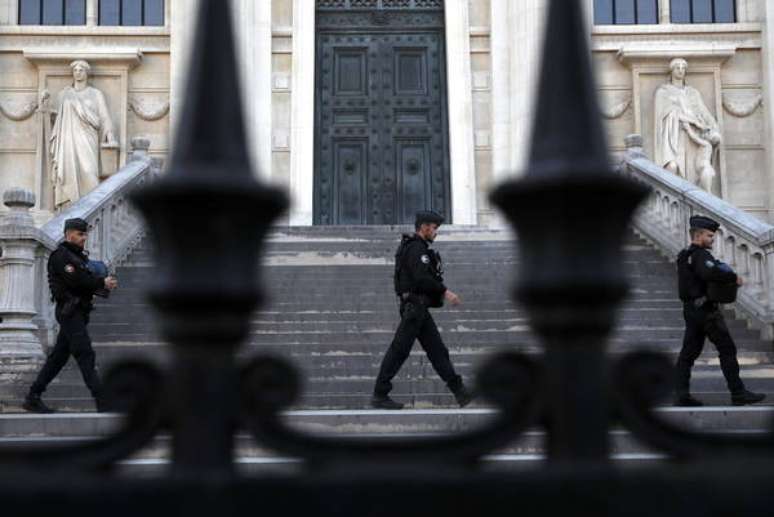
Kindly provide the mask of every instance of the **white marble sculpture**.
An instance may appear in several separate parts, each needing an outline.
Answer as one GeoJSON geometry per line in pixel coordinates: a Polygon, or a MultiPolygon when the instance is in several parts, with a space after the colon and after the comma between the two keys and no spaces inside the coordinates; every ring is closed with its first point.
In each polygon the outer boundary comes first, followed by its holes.
{"type": "Polygon", "coordinates": [[[657,164],[674,173],[701,186],[704,190],[711,192],[716,171],[712,164],[713,158],[721,140],[718,123],[706,106],[698,90],[685,84],[685,79],[688,66],[685,59],[677,58],[670,61],[671,81],[658,87],[655,94],[655,160],[657,164]]]}
{"type": "Polygon", "coordinates": [[[58,96],[56,111],[56,120],[50,134],[49,155],[51,166],[51,177],[54,187],[55,207],[61,208],[77,200],[98,186],[101,174],[100,147],[113,148],[118,147],[104,94],[100,90],[89,85],[88,80],[90,66],[86,61],[78,60],[70,64],[74,84],[63,89],[58,96]]]}

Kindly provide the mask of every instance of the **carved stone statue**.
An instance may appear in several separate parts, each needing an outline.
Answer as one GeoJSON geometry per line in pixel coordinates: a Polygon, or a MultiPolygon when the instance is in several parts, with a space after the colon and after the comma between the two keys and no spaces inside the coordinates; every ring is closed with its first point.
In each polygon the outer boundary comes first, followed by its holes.
{"type": "Polygon", "coordinates": [[[685,59],[677,58],[670,61],[671,81],[658,87],[655,94],[655,160],[657,164],[686,179],[699,184],[705,191],[712,192],[713,179],[717,172],[711,163],[721,140],[718,123],[704,103],[698,90],[685,84],[685,78],[688,66],[685,59]]]}
{"type": "Polygon", "coordinates": [[[102,92],[88,84],[88,77],[91,67],[86,61],[78,60],[70,64],[73,77],[73,85],[62,90],[58,97],[56,111],[56,120],[50,133],[49,152],[51,167],[51,177],[54,187],[55,206],[59,208],[74,202],[98,186],[101,174],[100,147],[113,148],[118,146],[115,136],[105,97],[102,92]]]}

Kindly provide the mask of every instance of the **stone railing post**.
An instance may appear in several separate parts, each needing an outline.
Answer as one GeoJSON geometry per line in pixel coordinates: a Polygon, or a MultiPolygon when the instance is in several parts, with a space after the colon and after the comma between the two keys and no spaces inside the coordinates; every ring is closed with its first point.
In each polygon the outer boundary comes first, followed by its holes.
{"type": "Polygon", "coordinates": [[[131,152],[128,161],[130,162],[147,157],[150,146],[150,139],[143,137],[135,137],[131,139],[131,152]]]}
{"type": "Polygon", "coordinates": [[[628,157],[646,157],[643,149],[643,137],[639,134],[628,134],[624,139],[625,146],[628,157]]]}
{"type": "Polygon", "coordinates": [[[37,334],[38,328],[32,320],[37,314],[35,305],[36,263],[37,251],[39,246],[38,231],[29,210],[35,205],[35,196],[32,192],[21,189],[10,189],[3,194],[3,202],[11,210],[0,219],[0,357],[42,357],[43,350],[37,334]]]}

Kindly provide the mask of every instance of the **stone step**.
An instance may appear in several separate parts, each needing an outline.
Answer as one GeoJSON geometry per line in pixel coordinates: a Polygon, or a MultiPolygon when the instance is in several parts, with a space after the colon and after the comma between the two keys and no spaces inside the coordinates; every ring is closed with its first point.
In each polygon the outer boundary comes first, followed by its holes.
{"type": "MultiPolygon", "coordinates": [[[[329,410],[333,411],[366,409],[371,407],[370,402],[370,394],[361,393],[357,394],[324,394],[316,395],[306,394],[292,408],[299,410],[329,410]]],[[[423,394],[399,395],[394,398],[405,404],[408,409],[453,409],[458,407],[453,398],[448,392],[423,394]]],[[[46,397],[45,400],[48,405],[59,411],[78,413],[95,411],[94,402],[84,389],[83,395],[79,397],[63,398],[46,397]]],[[[699,392],[693,393],[708,407],[720,407],[729,405],[729,398],[728,391],[699,392]]],[[[18,399],[4,398],[0,403],[0,414],[21,413],[22,393],[18,399]]],[[[774,400],[774,393],[767,393],[767,400],[774,400]]],[[[474,404],[469,407],[481,407],[474,404]]]]}
{"type": "MultiPolygon", "coordinates": [[[[454,433],[473,429],[486,423],[495,415],[494,410],[483,408],[467,409],[406,409],[399,411],[365,410],[301,410],[284,412],[287,425],[307,432],[363,435],[367,434],[420,433],[454,433]]],[[[41,415],[25,413],[11,414],[0,414],[0,436],[4,439],[15,437],[92,437],[109,435],[120,423],[123,417],[117,414],[105,413],[60,413],[41,415]]],[[[756,431],[767,430],[774,415],[774,406],[719,406],[698,408],[682,408],[664,407],[657,411],[666,420],[692,431],[712,432],[731,431],[756,431]]]]}
{"type": "MultiPolygon", "coordinates": [[[[265,293],[276,299],[307,299],[311,301],[318,298],[346,300],[351,297],[394,300],[392,276],[384,276],[378,282],[368,281],[336,284],[335,280],[329,281],[311,278],[307,280],[295,279],[294,283],[281,286],[265,283],[259,284],[265,293]]],[[[462,279],[447,278],[446,284],[467,297],[494,297],[502,302],[510,301],[511,281],[502,281],[488,285],[479,283],[477,278],[462,279]]],[[[674,283],[666,281],[661,283],[655,279],[646,283],[647,291],[642,289],[628,299],[633,301],[668,297],[679,303],[674,283]]],[[[127,284],[122,283],[111,299],[140,295],[144,296],[151,283],[141,285],[136,282],[127,284]]]]}
{"type": "MultiPolygon", "coordinates": [[[[264,249],[259,259],[264,267],[280,269],[284,266],[305,267],[319,269],[342,267],[346,265],[377,267],[392,266],[397,245],[396,242],[382,246],[366,245],[347,243],[332,245],[324,243],[309,243],[301,246],[264,249]],[[371,259],[359,261],[357,259],[371,259]],[[300,260],[289,260],[293,258],[300,260]]],[[[476,263],[510,263],[515,266],[521,259],[520,253],[514,246],[496,247],[474,244],[475,248],[467,245],[463,247],[433,246],[440,253],[445,264],[451,265],[470,266],[476,263]]],[[[650,249],[622,249],[624,265],[628,268],[636,265],[651,263],[659,267],[670,264],[670,270],[675,268],[660,253],[650,249]]],[[[136,262],[141,263],[145,266],[153,266],[155,255],[152,251],[134,251],[120,267],[124,267],[136,262]]]]}
{"type": "MultiPolygon", "coordinates": [[[[336,298],[319,295],[305,298],[300,295],[291,300],[274,297],[264,290],[268,298],[262,309],[271,312],[330,312],[393,311],[397,310],[398,304],[397,298],[391,293],[387,293],[367,299],[360,297],[348,297],[340,301],[339,305],[335,305],[336,298]]],[[[681,309],[683,304],[668,292],[652,292],[645,295],[630,298],[622,304],[621,310],[634,309],[655,309],[660,308],[681,309]]],[[[115,297],[97,300],[95,315],[111,309],[120,310],[149,309],[146,293],[138,289],[135,298],[128,298],[125,293],[117,292],[115,297]]],[[[463,300],[463,304],[457,307],[446,306],[442,309],[433,311],[434,315],[444,312],[451,312],[475,310],[479,311],[508,310],[515,310],[518,306],[506,299],[484,299],[471,304],[466,296],[463,300]]]]}
{"type": "MultiPolygon", "coordinates": [[[[346,376],[316,376],[301,368],[303,382],[301,399],[296,407],[315,408],[366,408],[370,406],[370,398],[378,365],[374,365],[373,369],[346,376]]],[[[455,401],[444,384],[436,375],[428,364],[418,369],[404,368],[393,382],[394,387],[393,394],[396,399],[415,407],[456,407],[455,401]]],[[[94,407],[90,395],[81,381],[73,375],[55,380],[45,394],[45,400],[55,408],[80,410],[94,407]]],[[[730,400],[723,377],[718,366],[694,368],[691,392],[708,404],[729,404],[730,400]]],[[[774,404],[774,367],[743,367],[741,374],[748,389],[765,393],[774,404]]],[[[21,406],[26,389],[20,389],[13,393],[5,393],[3,397],[4,411],[10,411],[21,406]]],[[[471,383],[475,373],[473,369],[462,365],[456,365],[461,367],[457,370],[471,383]]]]}
{"type": "MultiPolygon", "coordinates": [[[[374,260],[361,264],[353,260],[352,263],[340,264],[334,260],[327,262],[323,260],[326,256],[309,255],[311,262],[306,266],[301,259],[308,255],[301,255],[298,260],[289,261],[286,265],[279,261],[281,257],[271,257],[270,263],[262,265],[258,270],[268,274],[264,276],[271,281],[289,280],[297,274],[304,278],[318,276],[327,280],[342,270],[349,270],[351,278],[365,278],[370,274],[381,276],[391,276],[393,267],[391,260],[380,254],[372,257],[382,259],[381,261],[374,260]]],[[[492,278],[480,274],[480,268],[490,263],[501,263],[507,260],[513,267],[498,267],[490,271],[500,277],[516,278],[519,262],[518,257],[486,253],[480,255],[456,256],[444,255],[445,274],[448,278],[474,276],[478,273],[478,278],[483,281],[492,278]]],[[[624,269],[630,277],[645,276],[654,276],[660,274],[676,276],[675,266],[654,255],[652,256],[634,257],[624,261],[624,269]]],[[[140,267],[131,265],[131,261],[117,269],[119,276],[134,276],[145,279],[153,275],[156,268],[150,266],[153,260],[151,256],[134,257],[130,259],[144,264],[140,267]]],[[[294,255],[286,254],[289,258],[294,255]]]]}
{"type": "MultiPolygon", "coordinates": [[[[390,319],[397,318],[397,301],[393,301],[392,307],[388,310],[365,309],[361,310],[339,310],[331,308],[327,310],[272,310],[268,308],[254,312],[250,320],[254,322],[321,321],[331,322],[342,321],[383,321],[385,317],[390,319]]],[[[472,306],[445,307],[439,310],[432,310],[432,315],[437,322],[448,321],[492,321],[528,318],[527,310],[510,303],[508,306],[488,310],[472,306]]],[[[682,320],[682,307],[677,304],[656,308],[649,308],[625,306],[617,312],[617,321],[624,321],[640,319],[649,320],[682,320]]],[[[120,316],[131,318],[154,315],[156,310],[148,304],[117,304],[109,302],[100,305],[92,315],[92,323],[101,318],[120,316]]],[[[727,319],[731,319],[732,313],[726,312],[727,319]]],[[[732,320],[729,324],[736,323],[732,320]]]]}
{"type": "MultiPolygon", "coordinates": [[[[382,351],[368,354],[333,353],[329,354],[299,355],[281,354],[293,363],[307,379],[328,378],[374,378],[384,356],[382,351]]],[[[149,355],[143,352],[118,350],[111,353],[98,349],[97,353],[99,366],[104,372],[114,363],[129,359],[134,360],[143,358],[162,365],[169,365],[171,361],[169,350],[149,355]]],[[[739,360],[744,376],[762,377],[768,375],[774,353],[740,351],[739,360]]],[[[420,347],[415,347],[399,374],[399,378],[436,378],[429,360],[420,347]]],[[[450,356],[458,372],[468,378],[472,378],[479,366],[491,356],[491,352],[485,351],[472,352],[468,351],[459,352],[452,350],[450,356]]],[[[700,377],[706,374],[720,376],[719,363],[716,353],[707,350],[698,360],[694,369],[695,377],[700,377]]],[[[81,375],[74,361],[72,359],[55,380],[53,386],[60,384],[82,385],[81,375]]],[[[677,352],[668,355],[672,362],[676,362],[677,352]]],[[[610,360],[616,360],[614,354],[610,360]]]]}
{"type": "MultiPolygon", "coordinates": [[[[321,398],[329,395],[368,394],[372,392],[375,378],[378,372],[378,365],[372,369],[359,371],[344,370],[333,372],[311,371],[299,365],[302,381],[302,389],[305,395],[321,398]]],[[[417,369],[402,370],[393,381],[393,393],[397,396],[417,396],[425,394],[447,394],[447,388],[428,363],[417,369]]],[[[741,369],[741,375],[748,389],[765,393],[774,393],[774,368],[752,367],[741,369]]],[[[727,386],[718,367],[709,370],[697,370],[693,372],[691,386],[694,393],[711,392],[723,392],[727,386]]],[[[51,384],[46,393],[47,397],[58,398],[68,398],[87,397],[88,393],[80,379],[61,379],[51,384]]],[[[459,365],[458,372],[471,384],[476,371],[469,365],[459,365]]]]}
{"type": "MultiPolygon", "coordinates": [[[[300,330],[288,332],[272,332],[252,329],[247,339],[250,344],[305,345],[316,345],[334,342],[344,346],[380,345],[385,346],[392,340],[394,329],[384,328],[366,332],[358,331],[328,333],[315,330],[300,330]]],[[[493,330],[489,332],[462,329],[442,330],[443,341],[449,346],[464,345],[512,345],[534,343],[536,339],[529,327],[525,324],[522,329],[517,326],[507,331],[493,330]]],[[[660,343],[667,341],[669,347],[679,347],[683,337],[684,329],[678,326],[657,328],[649,328],[645,326],[626,326],[617,328],[614,339],[628,343],[653,343],[660,348],[660,343]]],[[[130,328],[119,331],[91,332],[95,342],[147,342],[158,339],[158,334],[151,328],[139,329],[130,328]]],[[[770,346],[756,340],[756,333],[752,331],[738,331],[734,337],[738,346],[747,346],[748,340],[756,345],[756,351],[761,345],[770,346]]]]}
{"type": "MultiPolygon", "coordinates": [[[[302,361],[306,358],[342,356],[378,356],[384,353],[389,345],[389,339],[382,342],[370,344],[358,343],[346,345],[339,343],[295,344],[289,343],[271,344],[249,343],[240,349],[241,356],[250,356],[258,354],[276,354],[302,361]]],[[[95,342],[95,347],[99,361],[132,357],[159,360],[167,358],[171,350],[168,344],[161,342],[95,342]]],[[[450,353],[454,356],[461,354],[489,354],[501,350],[506,351],[511,350],[527,354],[542,354],[543,348],[535,338],[516,344],[509,343],[482,345],[461,344],[449,347],[450,353]]],[[[648,349],[674,356],[679,351],[680,343],[673,340],[634,342],[627,340],[613,340],[608,349],[608,353],[613,357],[638,349],[648,349]]],[[[771,344],[758,340],[736,340],[740,357],[751,356],[758,358],[770,357],[772,353],[771,344]]],[[[706,344],[703,356],[715,359],[717,355],[712,345],[706,344]]],[[[416,343],[413,350],[417,353],[421,353],[421,347],[416,343]]]]}
{"type": "MultiPolygon", "coordinates": [[[[353,353],[342,351],[335,351],[327,353],[293,354],[272,349],[272,355],[279,355],[286,358],[299,368],[316,376],[331,376],[338,372],[345,376],[356,375],[369,375],[378,370],[385,348],[368,353],[353,353]]],[[[107,370],[112,363],[127,360],[145,359],[160,364],[169,364],[171,360],[171,349],[162,345],[157,347],[120,347],[97,347],[97,361],[103,370],[107,370]]],[[[450,355],[455,366],[462,372],[473,371],[497,350],[463,350],[451,349],[450,355]]],[[[419,346],[415,346],[400,373],[411,377],[430,370],[429,360],[419,346]]],[[[774,352],[753,352],[746,350],[739,350],[738,359],[743,369],[752,368],[768,367],[774,358],[774,352]]],[[[81,375],[72,359],[66,366],[54,382],[66,380],[80,384],[81,375]]],[[[696,369],[704,367],[717,369],[719,362],[715,350],[707,349],[696,362],[696,369]]],[[[521,351],[538,359],[542,351],[537,349],[521,351]]],[[[677,350],[665,354],[673,363],[677,360],[677,350]]],[[[246,361],[246,356],[254,355],[254,350],[246,350],[238,361],[246,361]]],[[[610,359],[615,361],[622,352],[610,353],[610,359]]]]}
{"type": "MultiPolygon", "coordinates": [[[[257,332],[274,332],[278,333],[315,331],[323,333],[338,333],[380,331],[391,332],[395,330],[399,322],[398,314],[383,314],[368,318],[329,320],[325,317],[310,316],[304,319],[289,318],[278,321],[274,320],[254,319],[250,322],[250,329],[257,332]]],[[[496,319],[492,318],[478,319],[466,317],[452,317],[445,313],[442,317],[433,317],[441,333],[450,332],[462,329],[481,332],[494,331],[504,331],[530,324],[527,316],[496,319]]],[[[618,328],[638,328],[643,326],[681,328],[683,324],[682,315],[675,311],[671,314],[630,312],[618,318],[618,328]]],[[[155,324],[158,320],[149,314],[142,317],[133,317],[128,321],[119,322],[114,319],[101,318],[92,322],[89,326],[92,337],[103,333],[133,331],[143,332],[149,324],[155,324]]],[[[754,332],[748,330],[744,321],[732,320],[727,322],[728,328],[738,336],[750,332],[750,337],[754,336],[754,332]]]]}

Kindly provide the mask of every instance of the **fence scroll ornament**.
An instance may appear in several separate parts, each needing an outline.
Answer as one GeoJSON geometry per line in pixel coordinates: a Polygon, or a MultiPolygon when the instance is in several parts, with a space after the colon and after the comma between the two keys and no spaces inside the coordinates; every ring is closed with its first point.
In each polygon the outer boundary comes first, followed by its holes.
{"type": "Polygon", "coordinates": [[[106,440],[54,449],[0,450],[0,493],[7,515],[63,513],[83,515],[240,515],[248,512],[272,515],[552,515],[569,511],[586,515],[738,515],[768,513],[774,498],[769,487],[774,466],[749,460],[742,452],[750,445],[759,459],[772,456],[772,435],[753,440],[693,434],[661,422],[652,408],[668,391],[671,365],[658,355],[635,351],[611,366],[605,355],[605,342],[612,329],[617,308],[627,291],[620,248],[631,216],[648,189],[611,171],[594,91],[580,0],[551,0],[538,106],[528,173],[523,179],[503,184],[491,197],[519,231],[522,272],[515,289],[546,349],[539,362],[511,352],[493,358],[480,370],[478,389],[499,411],[492,423],[463,435],[411,440],[367,441],[316,437],[286,428],[280,412],[296,400],[300,383],[296,368],[282,359],[259,356],[242,365],[235,355],[248,330],[250,314],[261,300],[256,264],[263,235],[288,204],[284,194],[256,183],[250,170],[240,104],[228,1],[202,0],[189,78],[188,97],[168,173],[158,181],[135,192],[133,198],[153,230],[159,272],[149,296],[162,317],[162,334],[172,344],[173,358],[167,372],[137,360],[117,367],[107,376],[106,387],[127,414],[122,428],[106,440]],[[306,470],[298,475],[256,478],[236,474],[234,464],[234,435],[241,425],[251,431],[260,444],[305,460],[306,470]],[[608,429],[619,419],[640,438],[674,457],[697,457],[696,462],[677,468],[666,465],[639,471],[621,471],[609,462],[608,429]],[[511,442],[529,425],[544,425],[548,435],[548,462],[526,472],[486,472],[479,469],[481,457],[511,442]],[[170,476],[147,480],[85,475],[80,472],[114,467],[163,430],[172,432],[173,452],[170,476]],[[729,455],[720,467],[707,458],[716,448],[729,455]]]}

